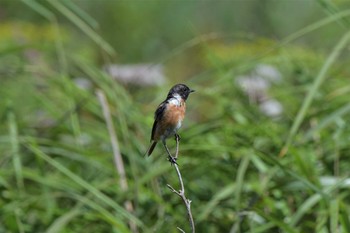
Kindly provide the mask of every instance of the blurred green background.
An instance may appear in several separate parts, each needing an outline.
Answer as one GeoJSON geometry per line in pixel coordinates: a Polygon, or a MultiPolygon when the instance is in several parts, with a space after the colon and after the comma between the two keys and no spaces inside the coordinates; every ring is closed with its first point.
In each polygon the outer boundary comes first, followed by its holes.
{"type": "MultiPolygon", "coordinates": [[[[350,107],[350,69],[349,65],[350,15],[350,2],[346,0],[250,0],[244,1],[200,0],[114,0],[47,0],[0,0],[0,232],[123,232],[179,232],[177,226],[190,233],[185,207],[180,198],[167,189],[167,183],[179,190],[179,185],[175,170],[166,159],[164,149],[159,144],[151,157],[144,158],[149,143],[154,111],[174,84],[183,82],[197,91],[188,98],[186,119],[181,130],[179,164],[185,185],[187,198],[192,200],[192,211],[198,232],[350,232],[350,177],[350,128],[348,123],[350,107]],[[127,188],[120,184],[120,174],[115,164],[115,157],[119,152],[122,157],[126,175],[127,188]],[[103,112],[106,107],[110,110],[110,115],[103,112]]],[[[169,145],[173,152],[175,143],[169,139],[169,145]]]]}

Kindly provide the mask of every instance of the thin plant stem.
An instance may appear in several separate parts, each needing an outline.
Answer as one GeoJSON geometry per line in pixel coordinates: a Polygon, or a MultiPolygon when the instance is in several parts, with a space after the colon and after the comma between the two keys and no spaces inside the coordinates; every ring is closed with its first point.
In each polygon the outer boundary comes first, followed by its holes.
{"type": "MultiPolygon", "coordinates": [[[[115,132],[112,119],[107,100],[103,91],[97,89],[96,93],[102,108],[104,117],[107,125],[108,130],[110,137],[112,148],[114,156],[114,160],[117,171],[119,175],[119,180],[120,186],[123,191],[127,191],[128,189],[128,185],[122,157],[120,151],[117,136],[115,132]]],[[[131,201],[127,199],[124,203],[124,205],[126,209],[129,213],[133,213],[134,209],[131,201]]],[[[137,233],[138,231],[137,227],[135,223],[131,221],[129,221],[129,225],[132,231],[132,232],[137,233]]]]}
{"type": "MultiPolygon", "coordinates": [[[[173,163],[173,164],[178,176],[181,189],[178,191],[174,189],[171,185],[167,184],[168,187],[172,192],[177,194],[183,201],[186,207],[190,224],[192,231],[192,233],[195,233],[195,226],[193,218],[191,211],[191,200],[187,199],[185,195],[185,189],[180,171],[177,163],[173,163]]],[[[179,148],[179,142],[180,138],[179,136],[175,136],[176,144],[176,151],[175,158],[179,157],[178,156],[179,148]]],[[[172,157],[169,151],[166,146],[167,152],[170,157],[172,157]]],[[[185,232],[180,228],[178,226],[178,228],[181,232],[185,232]]]]}

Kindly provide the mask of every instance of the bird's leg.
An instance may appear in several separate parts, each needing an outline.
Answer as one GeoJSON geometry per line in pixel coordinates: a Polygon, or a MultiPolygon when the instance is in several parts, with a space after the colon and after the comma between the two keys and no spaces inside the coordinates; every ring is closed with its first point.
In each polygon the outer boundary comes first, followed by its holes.
{"type": "Polygon", "coordinates": [[[176,148],[176,150],[175,157],[173,158],[177,159],[179,150],[179,142],[181,138],[179,134],[175,134],[176,148]]]}
{"type": "Polygon", "coordinates": [[[180,135],[176,133],[174,136],[175,136],[175,139],[178,143],[181,139],[180,135]]]}
{"type": "Polygon", "coordinates": [[[168,156],[168,160],[169,160],[171,164],[178,164],[176,162],[176,158],[172,156],[166,144],[165,140],[163,140],[163,144],[167,152],[168,156]]]}

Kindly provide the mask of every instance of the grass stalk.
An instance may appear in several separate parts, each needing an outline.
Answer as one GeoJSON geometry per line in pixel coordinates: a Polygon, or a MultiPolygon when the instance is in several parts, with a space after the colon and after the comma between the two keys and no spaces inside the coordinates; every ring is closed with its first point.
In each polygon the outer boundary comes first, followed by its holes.
{"type": "Polygon", "coordinates": [[[7,115],[8,125],[8,126],[11,148],[12,158],[14,169],[16,180],[17,187],[20,195],[21,195],[24,190],[24,184],[22,168],[22,164],[20,154],[20,146],[18,134],[18,128],[17,126],[15,114],[10,109],[7,115]]]}
{"type": "MultiPolygon", "coordinates": [[[[126,192],[128,189],[128,185],[126,176],[125,172],[124,163],[120,152],[119,145],[116,133],[115,132],[113,123],[108,103],[106,97],[103,92],[104,91],[98,90],[97,89],[96,94],[100,103],[106,123],[109,134],[114,156],[114,161],[116,169],[119,175],[119,180],[120,186],[122,191],[126,192]]],[[[124,204],[124,205],[126,209],[129,213],[133,213],[134,212],[134,208],[132,203],[130,200],[126,200],[124,204]]],[[[134,222],[130,220],[129,225],[131,229],[134,233],[138,232],[137,226],[134,222]]]]}

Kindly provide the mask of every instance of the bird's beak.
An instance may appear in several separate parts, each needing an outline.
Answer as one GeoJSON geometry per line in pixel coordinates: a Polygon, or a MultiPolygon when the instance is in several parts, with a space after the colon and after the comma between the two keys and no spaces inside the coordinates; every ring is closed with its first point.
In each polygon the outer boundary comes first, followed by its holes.
{"type": "Polygon", "coordinates": [[[191,91],[190,89],[190,93],[194,92],[196,91],[192,89],[191,91]]]}

